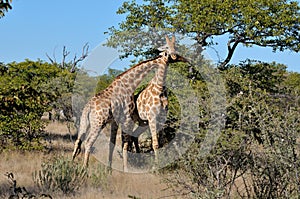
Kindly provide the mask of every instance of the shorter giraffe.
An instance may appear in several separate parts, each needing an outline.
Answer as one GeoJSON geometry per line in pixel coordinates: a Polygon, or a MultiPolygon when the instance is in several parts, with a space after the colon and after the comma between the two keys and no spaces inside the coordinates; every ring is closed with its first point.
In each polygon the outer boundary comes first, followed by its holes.
{"type": "Polygon", "coordinates": [[[178,55],[175,49],[175,36],[173,36],[171,41],[166,35],[166,40],[167,44],[164,46],[159,48],[160,51],[164,51],[161,54],[164,59],[166,63],[163,67],[158,68],[154,76],[147,86],[142,92],[138,94],[136,101],[136,108],[134,112],[135,115],[138,115],[138,119],[134,119],[139,121],[139,127],[135,130],[131,139],[134,143],[137,152],[141,151],[140,150],[138,144],[138,136],[147,129],[149,124],[152,138],[152,147],[154,151],[155,157],[155,162],[158,163],[158,146],[159,148],[158,139],[158,133],[162,128],[165,121],[168,107],[168,100],[166,86],[165,87],[167,71],[169,63],[182,62],[188,62],[186,59],[178,55]]]}

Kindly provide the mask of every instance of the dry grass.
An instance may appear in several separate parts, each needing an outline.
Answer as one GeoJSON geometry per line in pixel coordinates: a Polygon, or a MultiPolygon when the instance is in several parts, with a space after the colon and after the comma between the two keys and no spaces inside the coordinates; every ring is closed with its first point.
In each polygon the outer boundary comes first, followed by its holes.
{"type": "MultiPolygon", "coordinates": [[[[47,145],[48,150],[41,152],[26,152],[8,151],[1,153],[0,172],[0,198],[3,197],[7,198],[10,192],[9,189],[10,185],[9,182],[4,174],[8,172],[12,172],[17,180],[17,185],[21,187],[25,186],[27,190],[33,193],[38,193],[39,191],[34,184],[32,178],[32,173],[41,168],[41,163],[55,155],[62,155],[67,158],[70,158],[73,148],[73,143],[70,139],[75,131],[73,128],[71,137],[65,124],[57,122],[48,125],[46,130],[49,132],[49,138],[45,141],[47,145]]],[[[112,175],[108,176],[107,188],[99,187],[84,187],[79,190],[79,192],[71,196],[65,196],[59,193],[52,195],[55,198],[92,198],[118,198],[116,199],[129,198],[128,195],[143,199],[148,198],[173,198],[171,190],[167,189],[167,185],[161,182],[162,177],[154,174],[149,173],[139,174],[125,173],[113,170],[112,175]]],[[[90,164],[99,164],[95,158],[92,158],[90,164]]],[[[79,157],[80,163],[82,157],[79,157]]]]}
{"type": "Polygon", "coordinates": [[[1,153],[2,159],[1,157],[0,172],[0,197],[8,196],[9,193],[11,193],[9,189],[11,185],[5,175],[8,171],[14,174],[14,177],[17,181],[17,186],[24,187],[26,187],[27,190],[31,192],[35,192],[37,190],[35,190],[31,175],[33,171],[40,168],[41,163],[44,156],[42,153],[34,152],[19,152],[12,151],[8,152],[5,152],[1,153]]]}

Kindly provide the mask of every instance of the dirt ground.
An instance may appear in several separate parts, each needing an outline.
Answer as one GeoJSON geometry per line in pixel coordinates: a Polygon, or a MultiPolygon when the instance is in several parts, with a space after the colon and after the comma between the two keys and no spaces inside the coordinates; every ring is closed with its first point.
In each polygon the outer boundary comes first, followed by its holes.
{"type": "MultiPolygon", "coordinates": [[[[24,187],[29,191],[35,192],[37,189],[34,184],[32,176],[33,172],[41,168],[41,163],[46,159],[55,155],[62,155],[67,158],[71,156],[73,148],[72,134],[70,135],[66,126],[65,123],[55,122],[49,124],[46,129],[49,134],[49,139],[45,141],[47,148],[45,151],[39,152],[19,152],[15,151],[9,152],[4,152],[1,154],[0,165],[0,198],[6,198],[10,192],[10,183],[5,175],[8,171],[14,174],[14,178],[17,182],[17,186],[24,187]]],[[[72,196],[56,195],[53,198],[112,198],[134,198],[138,199],[153,198],[177,198],[174,194],[163,181],[163,176],[152,173],[124,173],[117,170],[113,170],[111,175],[108,176],[106,188],[99,187],[99,188],[84,187],[79,190],[79,192],[72,196]]],[[[99,163],[95,158],[90,161],[95,164],[99,163]]]]}

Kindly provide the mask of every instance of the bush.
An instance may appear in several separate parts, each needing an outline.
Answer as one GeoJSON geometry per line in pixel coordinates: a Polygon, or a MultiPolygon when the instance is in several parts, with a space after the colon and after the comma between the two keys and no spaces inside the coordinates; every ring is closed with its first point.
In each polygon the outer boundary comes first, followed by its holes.
{"type": "Polygon", "coordinates": [[[27,60],[19,63],[13,62],[6,65],[0,63],[0,105],[1,109],[0,114],[0,151],[7,149],[20,149],[24,150],[37,149],[41,149],[41,145],[39,139],[42,135],[45,124],[40,120],[44,112],[49,111],[52,103],[60,98],[64,94],[70,92],[73,85],[75,74],[69,72],[68,70],[59,68],[57,65],[38,61],[35,62],[27,60]]]}
{"type": "Polygon", "coordinates": [[[46,192],[47,191],[54,192],[58,190],[63,192],[64,194],[68,194],[73,193],[81,187],[86,181],[88,176],[87,172],[88,171],[79,164],[75,164],[70,160],[66,159],[65,157],[55,157],[55,158],[46,162],[41,165],[42,166],[41,170],[33,172],[33,180],[36,185],[41,189],[46,192]]]}
{"type": "Polygon", "coordinates": [[[300,169],[299,152],[299,136],[300,124],[299,115],[300,111],[299,100],[299,89],[298,84],[300,76],[286,72],[282,65],[273,63],[269,64],[258,62],[247,62],[237,66],[232,66],[222,72],[227,85],[226,124],[216,144],[206,156],[202,155],[203,137],[207,132],[208,126],[204,125],[187,152],[178,163],[178,167],[167,180],[176,191],[192,198],[298,198],[300,189],[299,173],[300,169]]]}
{"type": "Polygon", "coordinates": [[[78,190],[84,185],[93,186],[91,187],[105,189],[107,186],[107,179],[108,173],[106,170],[105,166],[100,164],[96,165],[90,165],[88,169],[84,168],[81,164],[77,162],[73,162],[65,157],[59,156],[45,162],[41,166],[41,170],[33,172],[33,180],[35,184],[40,189],[44,192],[53,193],[60,191],[64,194],[74,194],[78,190]]]}

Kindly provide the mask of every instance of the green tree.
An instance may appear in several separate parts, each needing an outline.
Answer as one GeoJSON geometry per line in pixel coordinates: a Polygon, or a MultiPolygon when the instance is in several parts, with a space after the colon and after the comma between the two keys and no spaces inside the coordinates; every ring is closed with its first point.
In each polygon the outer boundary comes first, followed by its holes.
{"type": "MultiPolygon", "coordinates": [[[[292,96],[289,91],[294,91],[298,79],[296,74],[286,72],[284,64],[266,63],[248,60],[238,65],[231,65],[222,72],[228,90],[227,103],[226,125],[216,144],[207,156],[201,156],[201,147],[203,143],[203,135],[207,134],[207,124],[203,125],[188,152],[178,164],[178,168],[171,177],[170,182],[175,183],[180,192],[196,198],[297,198],[300,189],[298,173],[300,169],[298,138],[299,136],[300,122],[298,118],[299,113],[299,98],[292,96]]],[[[210,97],[205,94],[204,104],[210,101],[210,97]]]]}
{"type": "Polygon", "coordinates": [[[227,49],[227,56],[220,60],[219,68],[224,68],[230,61],[238,45],[242,45],[249,47],[254,45],[264,47],[271,47],[274,51],[279,50],[290,50],[298,52],[300,48],[300,24],[299,5],[297,1],[285,0],[271,0],[267,1],[263,0],[238,1],[204,0],[189,1],[183,0],[145,0],[140,5],[133,0],[124,3],[117,12],[119,14],[126,14],[126,20],[120,23],[119,27],[111,27],[109,30],[110,39],[107,43],[108,46],[121,47],[124,56],[135,55],[146,55],[153,51],[153,44],[145,41],[148,40],[141,33],[141,29],[149,30],[154,28],[154,30],[164,29],[173,32],[181,33],[186,36],[191,36],[195,41],[199,48],[216,45],[215,39],[220,36],[227,38],[227,45],[223,47],[227,49]],[[136,31],[139,35],[131,34],[136,31]]]}
{"type": "Polygon", "coordinates": [[[60,97],[65,90],[60,88],[64,87],[61,84],[62,82],[71,81],[63,79],[73,78],[69,76],[75,75],[66,70],[60,68],[55,65],[39,61],[34,62],[34,61],[27,60],[19,63],[14,62],[6,65],[1,64],[0,91],[0,125],[1,149],[5,149],[7,147],[11,147],[19,149],[29,149],[41,147],[39,140],[45,124],[41,121],[41,117],[44,112],[48,111],[52,103],[60,97]]]}
{"type": "Polygon", "coordinates": [[[113,69],[109,68],[107,74],[102,74],[104,75],[99,76],[97,85],[96,90],[96,92],[99,92],[103,90],[109,86],[115,78],[116,77],[120,74],[121,74],[122,71],[121,70],[113,69]]]}
{"type": "Polygon", "coordinates": [[[85,97],[90,96],[92,86],[90,86],[93,82],[93,78],[87,77],[86,71],[80,69],[79,63],[83,61],[88,55],[89,46],[87,42],[82,48],[82,52],[80,58],[75,54],[72,60],[67,59],[70,53],[64,45],[62,52],[62,59],[60,63],[57,62],[54,54],[52,59],[48,54],[46,54],[51,64],[62,70],[61,74],[52,79],[49,79],[48,83],[51,87],[56,88],[56,90],[60,95],[56,100],[51,103],[52,110],[55,110],[55,114],[60,116],[61,111],[63,111],[69,132],[71,135],[71,130],[70,128],[72,123],[75,122],[75,127],[79,127],[79,120],[81,113],[82,103],[86,101],[82,99],[82,93],[85,97]],[[86,81],[86,77],[87,78],[92,81],[86,81]],[[86,85],[82,88],[82,84],[86,85]],[[77,83],[75,84],[75,78],[77,83]]]}
{"type": "MultiPolygon", "coordinates": [[[[285,86],[287,90],[287,92],[288,92],[293,96],[297,97],[298,96],[299,98],[300,92],[300,74],[295,72],[290,72],[292,73],[289,73],[287,77],[285,82],[285,86]]],[[[299,100],[298,101],[299,103],[299,100]]]]}

